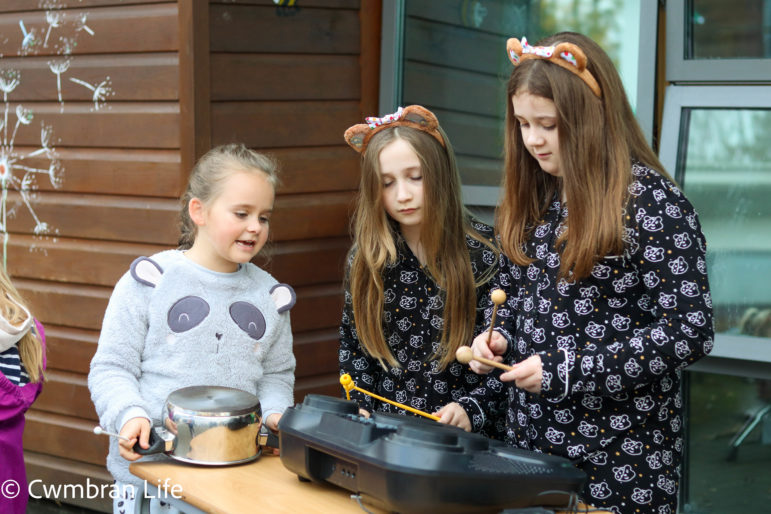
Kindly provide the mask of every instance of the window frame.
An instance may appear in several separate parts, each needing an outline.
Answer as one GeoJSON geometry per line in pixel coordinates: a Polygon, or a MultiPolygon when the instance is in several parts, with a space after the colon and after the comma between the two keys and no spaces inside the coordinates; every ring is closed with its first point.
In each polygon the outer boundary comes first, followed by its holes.
{"type": "MultiPolygon", "coordinates": [[[[381,116],[395,111],[401,103],[402,97],[405,5],[406,0],[382,0],[382,20],[379,114],[381,116]]],[[[649,144],[653,141],[654,116],[656,95],[656,37],[651,38],[649,34],[658,34],[658,0],[640,0],[637,89],[635,114],[649,144]],[[650,48],[652,40],[654,48],[650,48]]],[[[497,206],[500,193],[500,186],[489,186],[469,185],[463,184],[462,189],[464,205],[486,208],[493,208],[497,206]]]]}
{"type": "MultiPolygon", "coordinates": [[[[662,120],[662,133],[659,157],[664,166],[687,191],[687,178],[683,167],[687,146],[687,135],[684,130],[688,121],[688,111],[692,109],[732,109],[765,108],[771,110],[771,86],[725,85],[672,85],[667,87],[662,120]]],[[[771,378],[771,346],[769,338],[754,337],[722,333],[717,333],[715,337],[715,344],[711,353],[704,358],[689,366],[688,370],[763,378],[771,378]]]]}
{"type": "Polygon", "coordinates": [[[691,0],[667,0],[666,5],[666,76],[668,82],[701,82],[705,81],[722,82],[768,82],[771,78],[771,58],[759,59],[686,59],[686,40],[690,32],[685,25],[686,11],[691,0]]]}

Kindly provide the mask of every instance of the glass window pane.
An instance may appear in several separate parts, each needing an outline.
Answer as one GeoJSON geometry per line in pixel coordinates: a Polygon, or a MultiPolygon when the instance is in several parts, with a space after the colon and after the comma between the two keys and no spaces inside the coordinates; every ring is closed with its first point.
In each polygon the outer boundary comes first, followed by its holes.
{"type": "Polygon", "coordinates": [[[503,131],[506,104],[505,87],[512,68],[505,53],[505,42],[510,37],[525,37],[533,44],[542,37],[556,32],[568,30],[581,32],[595,39],[610,55],[620,72],[633,108],[636,98],[640,0],[405,0],[403,80],[399,105],[420,104],[434,111],[448,134],[457,154],[464,185],[499,186],[503,148],[503,131]]]}
{"type": "Polygon", "coordinates": [[[686,58],[691,59],[708,59],[717,58],[721,59],[764,58],[771,57],[771,0],[737,0],[729,2],[722,0],[690,0],[688,8],[686,22],[688,26],[687,32],[692,35],[686,58]]]}
{"type": "Polygon", "coordinates": [[[683,486],[686,507],[683,512],[703,513],[766,512],[771,498],[771,480],[768,469],[771,458],[771,381],[767,380],[696,372],[689,372],[690,394],[688,407],[689,417],[689,444],[687,454],[687,481],[683,486]],[[744,433],[745,436],[734,450],[732,444],[738,442],[744,433]]]}
{"type": "Polygon", "coordinates": [[[688,120],[685,135],[687,146],[684,175],[684,188],[699,214],[708,245],[707,255],[711,289],[715,311],[716,328],[718,332],[738,332],[741,318],[749,308],[771,308],[771,200],[771,147],[768,143],[768,136],[771,132],[771,109],[691,109],[686,112],[688,120]]]}

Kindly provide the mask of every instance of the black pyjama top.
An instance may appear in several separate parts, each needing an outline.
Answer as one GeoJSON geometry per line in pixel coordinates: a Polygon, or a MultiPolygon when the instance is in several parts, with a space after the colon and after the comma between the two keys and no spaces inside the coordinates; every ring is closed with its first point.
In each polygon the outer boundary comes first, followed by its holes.
{"type": "Polygon", "coordinates": [[[712,307],[705,258],[706,245],[694,208],[672,182],[645,166],[634,164],[629,204],[623,213],[626,222],[624,254],[604,256],[593,268],[589,277],[577,282],[558,278],[560,256],[554,242],[566,228],[568,208],[556,197],[533,231],[525,252],[536,261],[527,266],[514,265],[503,255],[495,282],[507,292],[507,302],[499,308],[496,326],[510,342],[503,362],[514,363],[539,353],[543,364],[542,392],[539,396],[517,389],[512,382],[502,385],[491,376],[461,402],[477,430],[487,418],[486,407],[502,388],[508,399],[506,439],[512,445],[569,458],[589,476],[582,495],[586,503],[618,512],[675,513],[683,444],[683,402],[680,389],[681,370],[709,352],[713,345],[712,307]]]}
{"type": "MultiPolygon", "coordinates": [[[[339,362],[341,374],[348,373],[358,387],[391,400],[431,414],[447,404],[469,394],[484,379],[465,366],[453,361],[445,370],[438,370],[439,359],[431,359],[439,347],[443,325],[443,293],[433,280],[424,270],[403,239],[397,236],[397,261],[383,271],[384,301],[383,324],[384,336],[401,367],[390,367],[386,372],[375,359],[365,352],[359,342],[354,324],[351,292],[346,288],[340,333],[339,362]]],[[[473,274],[476,280],[490,272],[490,267],[496,265],[495,254],[478,240],[466,236],[473,274]]],[[[412,413],[354,390],[350,392],[351,396],[364,410],[407,414],[412,413]]],[[[478,305],[474,334],[482,332],[490,289],[489,282],[477,288],[478,305]]],[[[476,221],[471,225],[480,235],[494,242],[493,228],[485,224],[476,221]]],[[[495,427],[489,425],[482,432],[493,437],[495,427]]],[[[496,416],[501,438],[504,430],[502,418],[496,416]]],[[[491,411],[496,411],[498,406],[487,406],[491,411]]]]}

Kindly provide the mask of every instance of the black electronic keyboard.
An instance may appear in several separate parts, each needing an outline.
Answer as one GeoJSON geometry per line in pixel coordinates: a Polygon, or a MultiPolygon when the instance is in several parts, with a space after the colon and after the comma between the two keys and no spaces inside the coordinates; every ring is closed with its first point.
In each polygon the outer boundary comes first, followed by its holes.
{"type": "Polygon", "coordinates": [[[331,483],[358,494],[363,502],[391,511],[402,512],[485,512],[536,506],[561,507],[568,506],[582,488],[587,476],[566,459],[510,447],[501,442],[422,418],[375,412],[369,419],[359,415],[357,403],[343,399],[311,394],[306,396],[303,403],[287,409],[279,423],[280,457],[284,466],[302,479],[331,483]]]}

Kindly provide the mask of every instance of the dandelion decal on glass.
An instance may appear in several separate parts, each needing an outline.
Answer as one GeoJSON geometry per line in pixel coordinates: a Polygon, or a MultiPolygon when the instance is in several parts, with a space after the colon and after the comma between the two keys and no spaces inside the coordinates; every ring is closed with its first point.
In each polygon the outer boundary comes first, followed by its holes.
{"type": "Polygon", "coordinates": [[[94,102],[94,106],[92,110],[99,110],[106,101],[107,97],[114,94],[111,88],[111,83],[109,75],[108,77],[97,85],[92,85],[89,83],[76,78],[70,78],[70,81],[81,85],[89,89],[93,92],[92,97],[92,101],[94,102]]]}

